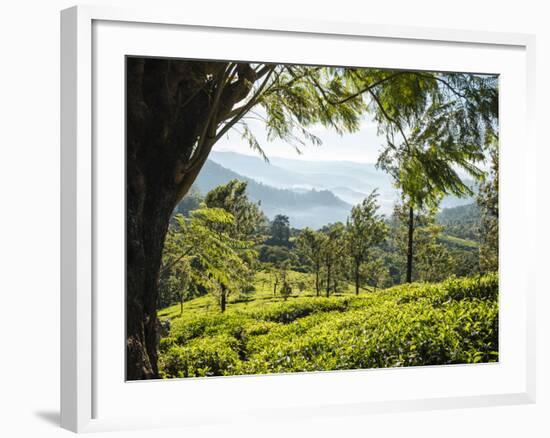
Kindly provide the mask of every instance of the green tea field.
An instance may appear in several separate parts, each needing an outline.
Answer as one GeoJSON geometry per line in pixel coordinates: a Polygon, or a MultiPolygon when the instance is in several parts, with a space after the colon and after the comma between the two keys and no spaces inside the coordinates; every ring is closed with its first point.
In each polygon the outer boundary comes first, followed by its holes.
{"type": "MultiPolygon", "coordinates": [[[[230,299],[226,311],[222,314],[211,296],[205,296],[177,305],[159,310],[159,319],[165,323],[169,320],[169,330],[160,341],[159,369],[162,377],[191,377],[356,369],[489,362],[498,361],[498,276],[494,274],[464,279],[451,278],[441,283],[413,283],[354,295],[352,287],[328,298],[315,296],[308,288],[293,287],[293,294],[286,300],[274,292],[268,273],[258,272],[255,279],[255,293],[230,299]]],[[[310,275],[291,271],[289,280],[294,284],[311,284],[310,275]]]]}

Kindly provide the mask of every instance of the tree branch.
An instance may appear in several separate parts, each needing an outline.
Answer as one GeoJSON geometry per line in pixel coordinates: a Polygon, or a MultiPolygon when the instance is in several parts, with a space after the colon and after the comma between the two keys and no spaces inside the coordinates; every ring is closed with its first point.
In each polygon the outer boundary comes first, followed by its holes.
{"type": "Polygon", "coordinates": [[[192,251],[193,247],[189,247],[187,251],[183,252],[179,257],[163,267],[162,268],[159,275],[162,276],[166,273],[167,273],[169,269],[175,265],[192,251]]]}
{"type": "Polygon", "coordinates": [[[429,79],[433,79],[442,83],[448,88],[456,95],[464,99],[468,99],[466,95],[460,92],[455,88],[447,81],[437,76],[432,76],[418,72],[414,72],[414,74],[420,77],[428,78],[429,79]]]}
{"type": "Polygon", "coordinates": [[[276,66],[277,65],[271,64],[265,64],[263,67],[256,72],[256,80],[258,80],[262,78],[263,76],[267,74],[271,71],[273,71],[276,66]]]}
{"type": "Polygon", "coordinates": [[[387,81],[393,79],[398,76],[408,73],[404,71],[399,71],[401,72],[394,73],[371,84],[370,84],[359,91],[345,98],[338,101],[333,101],[329,99],[326,95],[325,91],[311,75],[308,75],[312,80],[317,88],[321,93],[325,99],[328,103],[334,106],[340,105],[360,96],[365,93],[370,91],[387,81]]]}
{"type": "Polygon", "coordinates": [[[385,118],[392,123],[397,127],[405,143],[408,152],[411,152],[411,148],[407,138],[399,122],[390,116],[389,115],[383,106],[377,95],[373,91],[369,90],[369,93],[373,98],[377,104],[385,118]]]}
{"type": "Polygon", "coordinates": [[[237,69],[237,64],[232,64],[230,63],[224,72],[220,81],[217,87],[215,96],[209,112],[207,120],[200,135],[197,145],[186,169],[186,172],[192,170],[195,165],[201,161],[201,157],[204,149],[208,149],[205,146],[208,131],[217,114],[219,101],[226,84],[226,82],[230,83],[237,69]]]}
{"type": "Polygon", "coordinates": [[[249,101],[248,103],[240,107],[232,119],[224,125],[222,129],[216,135],[214,139],[213,143],[216,143],[246,112],[256,104],[263,90],[267,84],[275,68],[274,66],[271,66],[269,72],[260,86],[256,92],[249,101]]]}

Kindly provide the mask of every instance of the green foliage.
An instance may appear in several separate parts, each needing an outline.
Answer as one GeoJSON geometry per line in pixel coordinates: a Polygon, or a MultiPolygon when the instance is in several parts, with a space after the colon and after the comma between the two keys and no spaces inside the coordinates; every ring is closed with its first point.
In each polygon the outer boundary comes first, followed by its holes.
{"type": "Polygon", "coordinates": [[[190,212],[199,208],[204,199],[203,198],[198,188],[193,185],[189,191],[183,199],[179,202],[174,211],[174,214],[181,214],[185,216],[189,216],[190,212]]]}
{"type": "Polygon", "coordinates": [[[374,190],[362,203],[353,207],[349,218],[346,225],[346,239],[349,255],[353,262],[353,276],[356,288],[356,292],[358,295],[361,282],[361,268],[366,268],[371,281],[375,286],[378,282],[378,277],[382,275],[383,267],[371,257],[375,246],[380,245],[385,239],[388,233],[388,229],[384,221],[383,217],[378,214],[379,207],[376,201],[377,195],[374,190]],[[370,262],[370,266],[363,266],[364,264],[370,262]]]}
{"type": "Polygon", "coordinates": [[[321,249],[322,268],[321,272],[325,288],[325,292],[327,297],[332,293],[338,292],[340,287],[340,283],[344,280],[347,273],[347,262],[348,262],[346,250],[346,227],[341,223],[336,223],[325,226],[321,230],[326,236],[321,249]]]}
{"type": "Polygon", "coordinates": [[[268,244],[287,247],[290,246],[289,237],[290,239],[290,230],[289,217],[285,215],[278,214],[274,218],[271,224],[271,237],[268,244]]]}
{"type": "MultiPolygon", "coordinates": [[[[477,252],[479,247],[479,243],[475,241],[461,238],[451,235],[443,234],[438,235],[438,241],[445,244],[447,246],[453,248],[466,249],[477,252]]],[[[447,227],[443,226],[443,231],[445,231],[447,227]]]]}
{"type": "Polygon", "coordinates": [[[429,74],[401,72],[398,78],[386,83],[379,92],[371,93],[374,100],[373,110],[381,132],[385,134],[387,143],[379,158],[378,165],[390,173],[405,195],[416,208],[428,203],[433,205],[444,194],[453,194],[460,197],[472,194],[471,188],[464,183],[455,169],[460,168],[477,180],[481,180],[485,173],[477,167],[485,158],[484,151],[489,143],[489,139],[496,131],[498,123],[498,84],[496,76],[467,75],[443,73],[429,74]]]}
{"type": "Polygon", "coordinates": [[[499,186],[499,159],[498,146],[495,139],[491,149],[491,174],[490,179],[481,185],[477,201],[481,211],[480,232],[481,241],[480,250],[480,263],[482,271],[498,271],[498,260],[499,214],[499,204],[498,200],[499,186]]]}
{"type": "Polygon", "coordinates": [[[259,259],[262,263],[279,264],[283,262],[288,261],[294,264],[297,263],[298,260],[295,254],[288,248],[284,246],[269,245],[265,244],[258,247],[259,259]]]}
{"type": "Polygon", "coordinates": [[[451,275],[455,261],[446,247],[438,242],[438,238],[442,230],[440,226],[431,223],[419,229],[416,234],[416,238],[417,246],[415,256],[417,266],[416,270],[419,281],[435,282],[443,280],[451,275]]]}
{"type": "Polygon", "coordinates": [[[262,120],[265,124],[269,140],[283,139],[299,151],[306,143],[320,144],[321,140],[307,129],[319,123],[341,134],[357,131],[365,114],[370,114],[378,126],[379,132],[386,137],[387,145],[380,156],[379,165],[401,180],[409,196],[418,191],[418,169],[429,180],[431,189],[461,195],[470,192],[452,166],[458,166],[477,178],[482,176],[475,163],[482,161],[486,138],[497,133],[498,115],[498,78],[493,75],[404,71],[369,68],[343,68],[289,65],[257,65],[255,71],[263,71],[266,76],[257,76],[257,81],[251,88],[249,104],[235,114],[234,123],[238,123],[241,134],[251,147],[267,160],[260,144],[247,127],[246,116],[250,111],[250,117],[262,120]]]}
{"type": "Polygon", "coordinates": [[[251,303],[235,304],[224,314],[204,312],[186,313],[172,320],[170,335],[161,341],[160,362],[163,377],[180,377],[248,374],[426,365],[489,362],[498,361],[498,278],[495,273],[468,279],[451,278],[440,284],[412,283],[361,296],[346,295],[327,298],[315,297],[302,297],[268,303],[260,299],[251,303]]]}
{"type": "Polygon", "coordinates": [[[181,215],[176,215],[167,235],[163,256],[163,267],[161,271],[161,291],[175,282],[185,286],[180,293],[184,293],[188,284],[192,281],[195,285],[209,291],[219,301],[223,312],[227,297],[230,293],[243,291],[250,281],[252,273],[250,268],[254,261],[255,253],[252,248],[253,242],[229,235],[235,231],[235,217],[222,208],[201,208],[191,212],[189,219],[181,215]]]}
{"type": "MultiPolygon", "coordinates": [[[[377,123],[379,131],[387,139],[377,165],[392,175],[408,206],[420,211],[426,208],[434,208],[446,193],[458,196],[472,195],[472,189],[463,182],[458,170],[464,171],[476,180],[481,180],[485,174],[478,166],[485,158],[485,150],[498,135],[498,81],[496,76],[486,75],[351,68],[255,64],[213,63],[203,65],[217,68],[206,78],[214,105],[224,87],[247,83],[239,107],[223,109],[224,117],[220,125],[216,121],[198,137],[197,146],[207,154],[209,148],[231,128],[240,129],[243,139],[267,160],[260,144],[246,124],[247,116],[265,121],[268,140],[282,139],[299,149],[307,143],[320,144],[320,139],[307,130],[318,124],[331,128],[341,134],[357,131],[366,113],[377,123]]],[[[356,287],[359,291],[359,276],[364,275],[370,285],[389,284],[388,278],[397,279],[397,257],[382,253],[380,260],[369,260],[362,240],[371,239],[369,246],[382,245],[372,236],[383,235],[381,221],[379,232],[354,232],[348,224],[354,243],[345,251],[344,239],[334,229],[321,232],[326,241],[319,253],[323,261],[316,261],[307,250],[307,239],[297,240],[300,259],[297,264],[287,216],[279,215],[273,221],[268,244],[289,248],[288,252],[279,249],[267,250],[263,246],[261,260],[275,264],[290,260],[294,265],[305,264],[316,276],[316,288],[318,295],[323,287],[328,295],[337,292],[350,275],[349,266],[355,264],[356,287]]],[[[215,231],[224,231],[231,239],[261,241],[260,223],[263,216],[258,206],[248,201],[245,192],[248,183],[235,180],[212,190],[205,198],[205,206],[223,209],[234,216],[233,224],[217,224],[215,231]]],[[[468,274],[474,270],[473,257],[462,248],[453,252],[435,236],[440,235],[435,226],[417,232],[411,222],[409,235],[422,234],[417,240],[425,239],[424,252],[417,253],[418,245],[408,245],[415,251],[416,279],[438,282],[451,273],[468,274]],[[459,271],[451,268],[459,260],[464,260],[469,268],[459,271]]],[[[223,278],[226,269],[213,269],[208,276],[216,277],[224,297],[232,282],[223,278]]],[[[239,250],[238,254],[244,264],[242,268],[252,268],[252,255],[239,250]]],[[[491,244],[482,247],[483,259],[494,259],[494,250],[485,251],[491,244]]],[[[237,268],[234,273],[246,278],[252,271],[237,268]]],[[[409,255],[407,271],[412,271],[413,255],[409,255]]],[[[358,222],[359,216],[352,213],[350,224],[358,222]]],[[[494,269],[494,263],[487,262],[486,270],[494,269]]],[[[192,292],[201,288],[186,287],[192,292]]]]}
{"type": "MultiPolygon", "coordinates": [[[[168,218],[149,230],[147,217],[169,208],[188,191],[215,143],[231,129],[239,129],[246,143],[266,159],[262,147],[246,124],[247,116],[264,120],[268,140],[282,139],[299,149],[307,143],[320,144],[321,140],[308,130],[320,124],[342,134],[358,131],[365,115],[369,114],[387,140],[377,164],[392,175],[410,211],[436,207],[443,195],[470,196],[473,191],[461,179],[458,169],[481,181],[484,173],[479,167],[488,146],[498,135],[498,78],[494,75],[419,72],[376,69],[196,61],[139,59],[131,60],[128,79],[133,92],[129,94],[129,132],[133,137],[128,154],[130,208],[130,240],[146,257],[129,258],[128,271],[132,278],[161,278],[161,302],[169,302],[176,293],[182,303],[205,291],[217,297],[223,313],[228,298],[248,292],[256,266],[254,246],[263,240],[257,228],[261,220],[260,208],[249,202],[245,195],[246,183],[234,181],[209,193],[197,209],[197,198],[180,210],[188,216],[176,215],[168,233],[162,263],[141,263],[143,259],[159,260],[168,218]],[[146,143],[138,133],[149,132],[146,143]]],[[[280,329],[284,336],[278,337],[276,328],[249,341],[242,330],[183,342],[176,332],[173,341],[162,343],[161,367],[165,376],[217,375],[238,372],[270,372],[307,369],[334,369],[369,366],[390,366],[488,360],[496,349],[496,302],[466,298],[437,304],[429,298],[398,302],[393,294],[382,294],[352,302],[358,309],[340,314],[300,316],[280,329]],[[260,336],[270,339],[264,345],[260,336]]],[[[368,259],[368,249],[381,240],[346,245],[346,228],[340,223],[321,229],[320,264],[313,257],[306,238],[299,245],[315,276],[317,295],[323,282],[327,296],[347,292],[350,257],[372,264],[361,267],[371,273],[370,281],[377,285],[383,272],[380,262],[368,259]]],[[[448,249],[436,240],[441,231],[433,222],[416,231],[416,241],[417,279],[434,282],[449,275],[454,260],[448,249]]],[[[154,346],[148,345],[156,332],[149,329],[156,308],[146,296],[156,296],[155,284],[132,292],[137,307],[143,307],[145,320],[131,326],[147,328],[145,333],[129,333],[136,341],[139,359],[128,363],[144,369],[132,371],[141,376],[154,346]]],[[[498,213],[493,215],[498,179],[494,178],[496,189],[482,189],[480,199],[487,236],[480,248],[484,271],[497,268],[498,213]]],[[[280,215],[272,226],[272,243],[292,249],[288,219],[280,215]]],[[[407,281],[411,281],[413,220],[409,221],[407,281]]],[[[283,266],[283,297],[290,299],[292,289],[283,266]]],[[[382,228],[372,235],[382,236],[382,228]]]]}
{"type": "Polygon", "coordinates": [[[449,208],[444,208],[437,216],[436,220],[438,224],[443,225],[445,234],[453,237],[476,242],[480,241],[479,240],[480,207],[475,203],[449,208]]]}
{"type": "MultiPolygon", "coordinates": [[[[498,78],[491,76],[448,74],[401,73],[398,78],[386,83],[380,91],[370,92],[374,102],[372,109],[380,131],[386,138],[386,145],[378,160],[378,166],[389,173],[393,178],[396,186],[401,190],[403,201],[411,211],[436,208],[443,196],[451,194],[460,197],[473,195],[472,188],[463,182],[458,170],[462,170],[477,181],[483,180],[485,173],[479,166],[485,159],[485,152],[498,131],[498,78]]],[[[412,281],[414,260],[417,256],[414,243],[415,223],[412,218],[408,220],[407,244],[404,248],[407,259],[406,281],[412,281]]],[[[434,264],[441,264],[448,261],[445,248],[437,247],[437,256],[425,261],[430,267],[429,278],[433,280],[445,278],[444,271],[434,277],[434,264]]]]}
{"type": "Polygon", "coordinates": [[[282,285],[281,289],[280,294],[283,298],[286,301],[291,294],[292,294],[292,288],[290,284],[290,283],[285,280],[282,285]]]}
{"type": "Polygon", "coordinates": [[[307,143],[320,144],[320,139],[309,132],[307,128],[317,123],[330,127],[339,133],[356,131],[359,127],[361,115],[365,110],[366,106],[362,99],[352,99],[342,102],[344,98],[351,95],[355,90],[355,84],[350,80],[347,69],[285,65],[276,67],[278,73],[274,77],[274,81],[258,101],[267,115],[265,119],[269,139],[282,138],[298,149],[307,143]],[[343,103],[330,104],[334,101],[343,103]]]}
{"type": "Polygon", "coordinates": [[[225,228],[228,233],[237,238],[251,238],[258,235],[258,231],[267,220],[265,216],[259,207],[259,205],[249,201],[246,191],[247,187],[247,182],[234,179],[225,184],[218,186],[207,193],[204,200],[206,206],[210,208],[220,208],[233,215],[234,219],[230,226],[225,228]]]}
{"type": "Polygon", "coordinates": [[[298,236],[296,241],[299,254],[304,257],[306,262],[310,267],[315,276],[315,286],[316,294],[320,296],[321,283],[320,278],[322,265],[324,260],[322,248],[325,246],[328,241],[327,235],[317,232],[309,228],[305,228],[298,236]]]}
{"type": "Polygon", "coordinates": [[[234,368],[239,359],[235,350],[238,345],[238,341],[232,337],[224,334],[214,337],[209,337],[198,342],[192,343],[184,348],[177,346],[170,347],[160,358],[161,374],[162,377],[199,377],[229,374],[230,370],[234,368]]]}
{"type": "Polygon", "coordinates": [[[300,292],[304,292],[305,291],[307,287],[307,283],[303,280],[299,280],[296,284],[296,286],[300,292]]]}
{"type": "Polygon", "coordinates": [[[366,283],[366,285],[375,290],[378,288],[386,288],[392,286],[393,284],[384,254],[380,249],[376,248],[372,252],[371,256],[368,261],[361,264],[359,268],[359,278],[366,283]]]}

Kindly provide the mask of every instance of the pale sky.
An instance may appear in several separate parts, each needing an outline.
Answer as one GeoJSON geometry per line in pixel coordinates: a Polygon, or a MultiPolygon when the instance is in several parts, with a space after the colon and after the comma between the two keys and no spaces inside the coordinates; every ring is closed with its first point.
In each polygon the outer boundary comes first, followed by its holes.
{"type": "MultiPolygon", "coordinates": [[[[332,130],[321,125],[316,125],[308,130],[322,140],[321,147],[309,144],[301,148],[302,154],[298,154],[293,146],[281,140],[267,142],[265,124],[261,121],[253,119],[246,120],[249,128],[254,134],[268,157],[278,157],[311,161],[348,161],[368,163],[375,163],[378,157],[380,149],[385,140],[377,135],[375,123],[364,117],[360,130],[352,134],[346,133],[341,136],[332,130]]],[[[232,128],[226,136],[218,141],[214,147],[215,151],[230,151],[245,154],[258,156],[257,152],[253,151],[237,131],[232,128]]]]}
{"type": "MultiPolygon", "coordinates": [[[[385,143],[385,139],[377,134],[377,128],[375,123],[364,115],[359,131],[352,133],[345,133],[341,136],[334,131],[319,124],[308,130],[322,140],[322,144],[318,146],[308,143],[300,149],[302,153],[298,154],[294,147],[286,142],[281,140],[268,141],[264,122],[257,119],[246,119],[248,126],[255,136],[268,158],[276,157],[308,161],[348,161],[360,163],[376,163],[381,149],[385,143]]],[[[248,155],[261,156],[249,147],[247,140],[241,138],[241,134],[234,129],[232,129],[214,145],[213,150],[218,151],[230,151],[248,155]]],[[[490,163],[488,160],[482,163],[477,163],[478,168],[489,172],[490,163]]],[[[461,168],[455,168],[459,174],[465,177],[466,175],[461,168]]]]}

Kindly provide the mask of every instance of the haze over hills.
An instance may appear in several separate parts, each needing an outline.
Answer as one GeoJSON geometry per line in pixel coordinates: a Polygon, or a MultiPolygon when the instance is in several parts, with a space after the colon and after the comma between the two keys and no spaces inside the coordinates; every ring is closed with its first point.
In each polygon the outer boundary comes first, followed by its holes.
{"type": "Polygon", "coordinates": [[[345,202],[353,205],[363,200],[373,189],[378,188],[380,204],[385,213],[390,213],[394,205],[396,192],[388,175],[375,168],[374,164],[366,163],[338,162],[319,162],[289,159],[274,157],[267,162],[258,157],[230,152],[221,152],[213,151],[210,156],[211,160],[242,175],[271,186],[295,191],[312,190],[329,190],[345,202]]]}
{"type": "MultiPolygon", "coordinates": [[[[269,219],[273,219],[276,214],[283,214],[289,216],[291,226],[297,228],[310,227],[316,229],[330,223],[340,221],[345,222],[353,205],[360,203],[372,190],[377,189],[379,196],[380,212],[387,216],[391,215],[395,203],[399,198],[399,193],[393,185],[390,177],[370,163],[340,162],[317,162],[273,157],[268,163],[258,157],[230,152],[213,152],[196,179],[194,185],[203,195],[214,188],[233,179],[248,181],[247,192],[250,199],[261,204],[261,208],[269,219]]],[[[460,199],[448,196],[442,203],[442,209],[472,203],[472,198],[460,199]]]]}
{"type": "MultiPolygon", "coordinates": [[[[347,203],[353,205],[362,201],[372,190],[377,189],[379,196],[378,201],[381,207],[380,212],[389,216],[392,212],[395,202],[399,200],[399,192],[393,185],[391,177],[381,170],[376,168],[375,164],[346,161],[310,161],[273,157],[267,163],[259,157],[231,152],[212,151],[209,159],[243,176],[276,188],[287,189],[298,192],[314,189],[319,190],[328,190],[347,203]]],[[[471,203],[473,198],[466,198],[460,199],[453,196],[447,196],[441,203],[441,208],[446,208],[471,203]]]]}
{"type": "Polygon", "coordinates": [[[278,214],[289,215],[291,226],[298,228],[310,227],[317,228],[332,222],[345,221],[350,211],[352,206],[341,199],[328,190],[292,190],[273,187],[256,181],[252,178],[241,175],[208,159],[193,185],[203,194],[222,184],[226,183],[233,179],[248,181],[247,192],[250,199],[255,202],[260,202],[262,210],[271,219],[278,214]]]}

